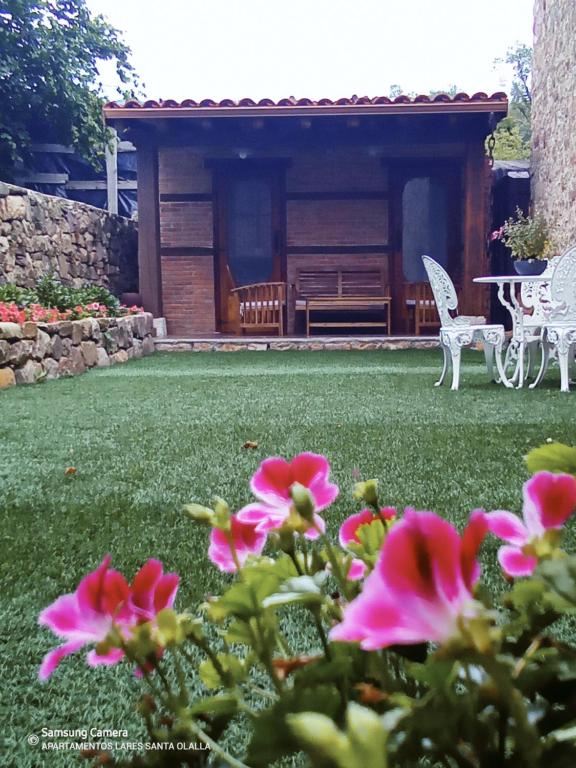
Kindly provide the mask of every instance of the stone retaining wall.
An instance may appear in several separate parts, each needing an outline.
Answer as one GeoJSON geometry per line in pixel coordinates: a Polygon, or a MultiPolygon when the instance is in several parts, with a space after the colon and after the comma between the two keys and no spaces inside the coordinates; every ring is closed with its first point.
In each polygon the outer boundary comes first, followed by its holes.
{"type": "Polygon", "coordinates": [[[44,379],[52,379],[80,374],[93,367],[101,367],[124,362],[132,358],[147,355],[154,351],[152,332],[152,315],[147,312],[138,315],[116,318],[90,318],[82,320],[51,323],[0,323],[0,389],[17,384],[32,384],[44,379]]]}
{"type": "Polygon", "coordinates": [[[38,278],[49,272],[57,274],[64,283],[77,287],[89,283],[105,286],[119,296],[122,292],[138,292],[137,226],[135,222],[83,203],[35,192],[0,182],[0,283],[9,282],[25,288],[33,286],[38,278]]]}
{"type": "Polygon", "coordinates": [[[331,350],[344,351],[424,349],[433,349],[439,346],[438,337],[425,337],[347,337],[305,337],[301,338],[293,337],[269,339],[254,337],[250,339],[242,337],[237,338],[188,340],[175,338],[156,338],[154,343],[156,351],[163,352],[231,352],[254,351],[318,351],[331,350]]]}
{"type": "Polygon", "coordinates": [[[576,242],[576,92],[576,0],[535,0],[532,120],[532,141],[533,195],[536,207],[549,220],[555,247],[560,251],[576,242]]]}

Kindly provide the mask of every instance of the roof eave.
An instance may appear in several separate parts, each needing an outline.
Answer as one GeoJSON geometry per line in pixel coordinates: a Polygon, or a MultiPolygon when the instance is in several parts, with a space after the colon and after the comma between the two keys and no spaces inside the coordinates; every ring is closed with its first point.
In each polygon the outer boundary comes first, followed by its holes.
{"type": "Polygon", "coordinates": [[[106,120],[183,118],[192,119],[250,117],[266,118],[281,117],[305,117],[387,115],[492,113],[506,115],[508,108],[508,101],[487,99],[482,101],[460,102],[427,102],[395,103],[380,105],[369,104],[357,105],[315,105],[303,106],[197,107],[104,107],[104,116],[106,120]]]}

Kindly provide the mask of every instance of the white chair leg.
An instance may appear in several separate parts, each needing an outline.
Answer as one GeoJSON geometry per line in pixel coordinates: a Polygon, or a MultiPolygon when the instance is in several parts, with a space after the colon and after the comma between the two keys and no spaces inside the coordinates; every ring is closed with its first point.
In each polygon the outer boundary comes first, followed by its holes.
{"type": "Polygon", "coordinates": [[[542,354],[540,368],[538,373],[536,377],[533,382],[528,387],[532,389],[539,385],[543,379],[547,371],[550,355],[550,346],[548,342],[543,339],[541,343],[541,348],[542,354]]]}
{"type": "Polygon", "coordinates": [[[533,379],[534,377],[536,365],[536,358],[538,347],[538,341],[532,341],[527,343],[528,367],[527,365],[526,378],[529,379],[533,379]]]}
{"type": "Polygon", "coordinates": [[[441,344],[443,355],[443,365],[441,374],[439,379],[434,386],[438,387],[442,385],[445,379],[449,364],[449,351],[445,344],[441,344]]]}
{"type": "Polygon", "coordinates": [[[561,378],[561,386],[560,388],[562,392],[569,392],[569,350],[564,350],[558,349],[558,355],[561,378]]]}
{"type": "Polygon", "coordinates": [[[455,391],[459,389],[460,370],[461,354],[461,348],[452,346],[450,350],[451,356],[452,372],[452,381],[451,390],[455,391]]]}
{"type": "Polygon", "coordinates": [[[494,345],[484,342],[484,352],[486,364],[487,373],[490,381],[495,381],[494,372],[494,345]]]}

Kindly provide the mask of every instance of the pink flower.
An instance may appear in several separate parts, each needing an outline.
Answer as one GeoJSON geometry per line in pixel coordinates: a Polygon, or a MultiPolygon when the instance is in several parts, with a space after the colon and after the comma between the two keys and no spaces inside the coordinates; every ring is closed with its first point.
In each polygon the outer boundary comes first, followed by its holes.
{"type": "Polygon", "coordinates": [[[505,573],[513,577],[530,575],[534,570],[539,560],[532,546],[545,538],[546,531],[560,529],[564,523],[576,509],[576,478],[567,474],[554,474],[543,470],[535,475],[523,485],[523,523],[517,515],[507,511],[494,511],[486,515],[490,532],[509,543],[499,549],[498,558],[505,573]]]}
{"type": "MultiPolygon", "coordinates": [[[[232,515],[231,520],[231,534],[239,565],[244,565],[249,555],[260,555],[264,547],[267,536],[266,532],[259,531],[254,524],[243,522],[238,515],[232,515]]],[[[221,571],[232,572],[237,571],[237,566],[234,560],[229,540],[225,532],[218,528],[213,528],[210,537],[209,558],[221,571]]]]}
{"type": "MultiPolygon", "coordinates": [[[[39,615],[39,624],[49,627],[53,633],[67,641],[46,655],[40,668],[39,676],[42,681],[48,679],[64,657],[78,651],[86,645],[101,642],[106,638],[114,625],[128,633],[131,627],[152,619],[162,609],[173,605],[179,577],[175,574],[163,574],[162,564],[156,560],[150,560],[140,569],[130,587],[122,574],[109,568],[111,558],[108,554],[97,569],[83,578],[75,592],[60,597],[39,615]]],[[[97,654],[94,649],[87,654],[87,661],[90,666],[118,663],[125,655],[120,648],[113,648],[106,654],[97,654]]]]}
{"type": "Polygon", "coordinates": [[[338,495],[338,487],[329,481],[330,465],[325,457],[317,454],[306,452],[298,455],[289,462],[280,457],[272,457],[263,461],[251,480],[251,488],[254,494],[260,501],[246,506],[237,513],[240,521],[253,524],[259,532],[266,532],[280,528],[288,516],[292,505],[291,490],[293,484],[298,483],[308,489],[314,502],[315,511],[314,518],[315,528],[311,528],[306,534],[309,538],[316,538],[325,528],[324,521],[317,513],[330,505],[338,495]]]}
{"type": "MultiPolygon", "coordinates": [[[[76,591],[58,598],[39,615],[39,624],[47,626],[58,636],[64,638],[67,642],[47,654],[40,667],[39,676],[41,680],[46,680],[54,671],[64,657],[77,651],[87,644],[100,642],[108,635],[115,621],[120,624],[130,622],[130,614],[126,607],[130,591],[128,584],[122,574],[109,568],[111,557],[107,555],[100,566],[82,579],[76,591]]],[[[113,663],[120,660],[122,652],[116,650],[113,663]]],[[[90,665],[95,664],[91,654],[87,660],[90,665]]]]}
{"type": "Polygon", "coordinates": [[[359,642],[364,650],[375,650],[395,644],[415,644],[429,641],[443,643],[459,633],[459,619],[477,615],[472,590],[479,576],[479,569],[476,556],[487,530],[485,514],[479,511],[473,513],[461,538],[452,525],[433,513],[407,510],[403,519],[392,527],[386,538],[375,568],[365,581],[362,593],[345,608],[343,621],[331,630],[330,638],[336,641],[359,642]]]}
{"type": "Polygon", "coordinates": [[[350,566],[346,575],[347,580],[352,581],[358,581],[364,578],[367,568],[366,564],[361,560],[355,557],[351,562],[350,566]]]}
{"type": "Polygon", "coordinates": [[[175,573],[163,574],[163,566],[161,562],[155,559],[149,559],[136,575],[131,586],[128,606],[130,610],[139,623],[150,621],[162,610],[173,606],[179,584],[179,576],[175,573]]]}
{"type": "Polygon", "coordinates": [[[349,543],[361,543],[358,535],[358,531],[362,526],[369,525],[380,519],[386,524],[395,518],[397,513],[395,508],[391,507],[384,507],[379,510],[379,517],[369,509],[364,509],[360,512],[352,515],[347,518],[341,526],[339,532],[339,539],[341,546],[345,548],[349,543]]]}

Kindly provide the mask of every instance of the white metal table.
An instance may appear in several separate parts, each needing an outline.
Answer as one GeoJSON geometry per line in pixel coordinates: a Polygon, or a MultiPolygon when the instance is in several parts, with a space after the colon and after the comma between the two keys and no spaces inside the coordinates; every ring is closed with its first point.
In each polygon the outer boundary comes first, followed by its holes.
{"type": "Polygon", "coordinates": [[[525,361],[525,354],[529,344],[533,344],[539,340],[539,336],[534,334],[535,326],[525,324],[526,317],[525,308],[520,300],[518,287],[526,283],[536,284],[538,288],[544,290],[551,280],[551,275],[541,275],[532,276],[516,275],[492,276],[474,278],[473,282],[479,284],[492,284],[498,286],[498,298],[501,304],[507,309],[512,319],[512,337],[506,353],[505,367],[514,364],[514,372],[510,380],[518,388],[522,388],[526,380],[525,361]]]}

